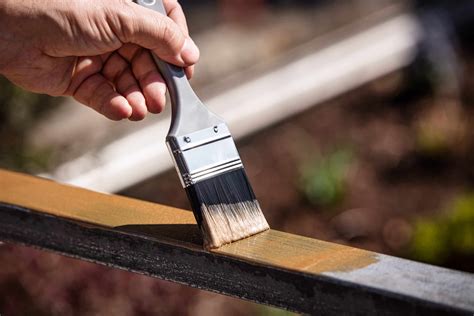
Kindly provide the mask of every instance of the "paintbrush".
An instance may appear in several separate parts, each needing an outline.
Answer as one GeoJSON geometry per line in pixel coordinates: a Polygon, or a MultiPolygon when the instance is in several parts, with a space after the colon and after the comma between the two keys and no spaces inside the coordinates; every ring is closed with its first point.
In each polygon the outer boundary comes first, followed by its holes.
{"type": "MultiPolygon", "coordinates": [[[[203,234],[204,246],[208,248],[216,248],[228,243],[242,239],[269,229],[268,224],[264,216],[247,177],[241,160],[233,139],[227,126],[223,120],[208,110],[193,91],[182,68],[167,63],[154,56],[153,57],[168,87],[172,109],[171,125],[166,140],[168,147],[181,182],[186,192],[198,224],[203,234]]],[[[165,9],[161,0],[136,0],[138,4],[166,15],[165,9]]]]}

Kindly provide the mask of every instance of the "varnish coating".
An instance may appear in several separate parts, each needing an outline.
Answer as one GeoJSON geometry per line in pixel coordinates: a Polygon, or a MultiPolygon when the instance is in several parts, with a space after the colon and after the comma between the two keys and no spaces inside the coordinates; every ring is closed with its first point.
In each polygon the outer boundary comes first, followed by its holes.
{"type": "MultiPolygon", "coordinates": [[[[183,229],[183,225],[191,225],[196,223],[192,213],[188,211],[114,195],[107,195],[75,187],[64,185],[48,180],[6,171],[0,171],[0,201],[87,223],[98,224],[108,227],[124,227],[126,231],[144,232],[160,238],[160,226],[169,225],[165,235],[169,233],[172,225],[176,225],[176,229],[183,229]],[[160,225],[153,229],[152,225],[160,225]]],[[[364,267],[376,261],[376,255],[371,252],[277,231],[271,230],[214,250],[216,253],[254,260],[262,263],[314,273],[330,271],[347,271],[364,267]]],[[[180,237],[177,231],[174,236],[180,237]]]]}

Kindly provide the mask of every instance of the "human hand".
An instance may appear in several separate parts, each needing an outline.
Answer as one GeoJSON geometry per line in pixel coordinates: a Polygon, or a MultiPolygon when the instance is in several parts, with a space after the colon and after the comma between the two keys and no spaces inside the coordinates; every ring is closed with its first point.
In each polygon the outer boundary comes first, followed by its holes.
{"type": "Polygon", "coordinates": [[[109,118],[115,120],[125,119],[140,120],[144,118],[147,112],[158,113],[164,109],[166,86],[152,58],[150,50],[163,60],[185,68],[188,77],[192,77],[193,67],[199,57],[199,51],[189,36],[184,14],[177,0],[163,0],[169,18],[151,10],[140,6],[128,0],[75,0],[71,1],[57,0],[40,1],[36,0],[0,0],[0,73],[16,84],[30,91],[57,96],[72,96],[77,100],[109,118]]]}

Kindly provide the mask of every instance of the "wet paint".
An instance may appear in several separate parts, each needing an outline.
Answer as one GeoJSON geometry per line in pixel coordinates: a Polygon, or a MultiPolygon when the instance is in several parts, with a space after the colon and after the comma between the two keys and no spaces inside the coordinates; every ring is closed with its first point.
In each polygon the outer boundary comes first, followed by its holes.
{"type": "Polygon", "coordinates": [[[193,214],[187,211],[175,208],[114,195],[110,195],[61,184],[48,180],[8,171],[0,170],[0,201],[6,203],[24,207],[58,216],[103,226],[112,227],[127,225],[174,224],[196,224],[193,214]]]}
{"type": "Polygon", "coordinates": [[[216,253],[227,255],[264,264],[269,264],[283,268],[319,274],[325,272],[347,272],[366,267],[377,262],[377,254],[372,252],[350,247],[291,234],[274,230],[270,230],[248,238],[222,247],[213,251],[216,253]]]}
{"type": "MultiPolygon", "coordinates": [[[[96,225],[119,228],[133,233],[146,235],[158,238],[162,237],[173,238],[175,243],[192,243],[197,247],[201,247],[200,240],[196,236],[198,232],[195,219],[191,212],[175,208],[119,196],[99,193],[79,188],[61,184],[48,180],[12,172],[0,170],[0,201],[62,217],[96,225]]],[[[211,251],[214,253],[289,269],[314,273],[349,271],[365,267],[377,261],[376,253],[273,230],[270,230],[211,251]]]]}

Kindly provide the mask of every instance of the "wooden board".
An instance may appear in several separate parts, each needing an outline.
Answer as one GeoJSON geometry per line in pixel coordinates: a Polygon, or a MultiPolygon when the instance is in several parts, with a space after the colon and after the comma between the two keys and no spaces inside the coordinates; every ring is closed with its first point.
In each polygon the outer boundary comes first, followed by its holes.
{"type": "Polygon", "coordinates": [[[191,212],[123,197],[98,193],[0,169],[0,239],[31,245],[72,256],[225,294],[306,313],[342,314],[399,314],[403,313],[458,314],[471,314],[474,310],[474,275],[441,268],[354,248],[272,230],[220,248],[211,252],[203,250],[200,234],[191,212]]]}

